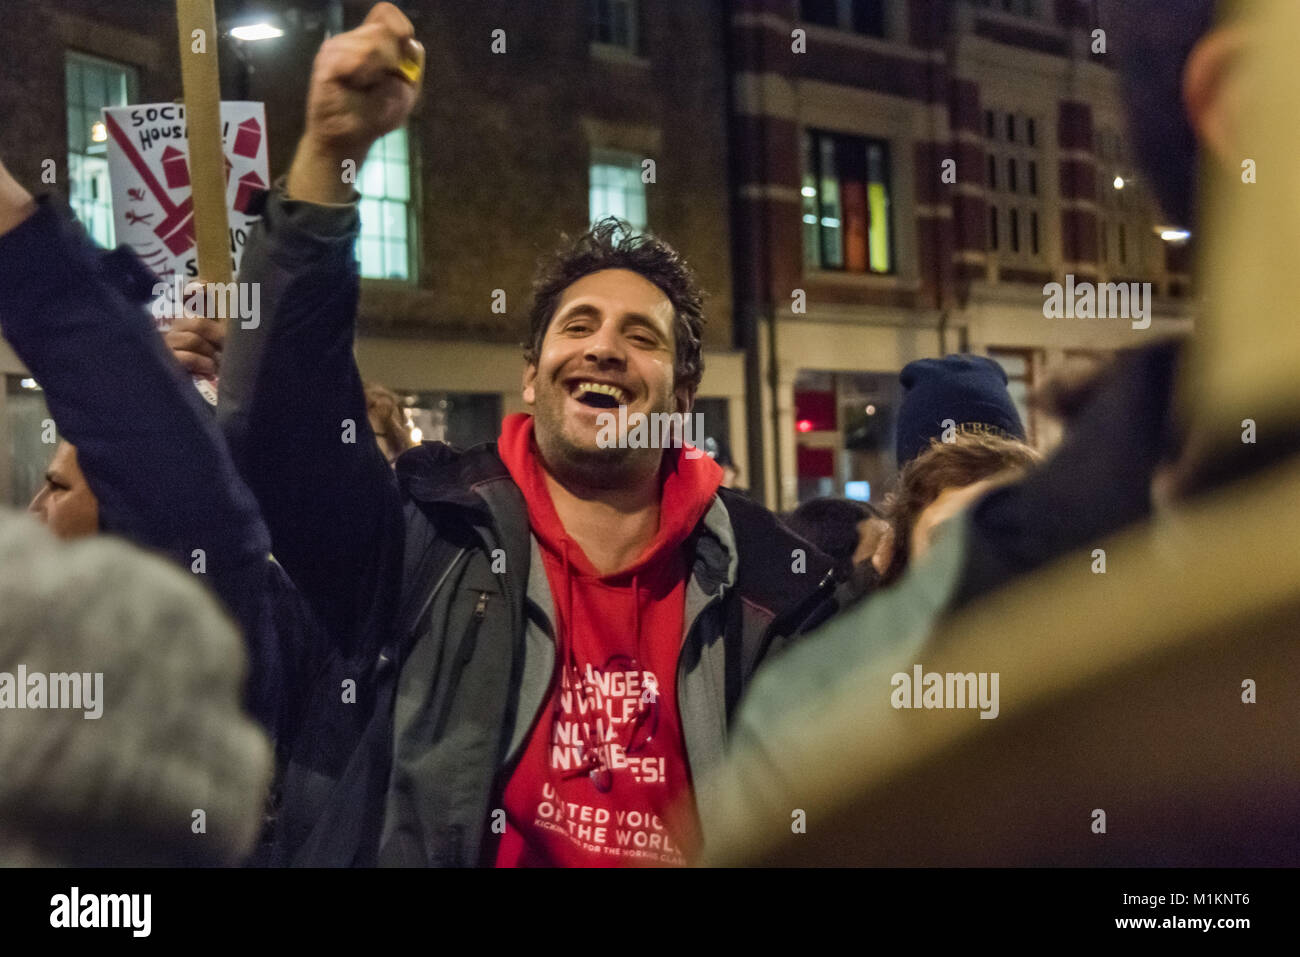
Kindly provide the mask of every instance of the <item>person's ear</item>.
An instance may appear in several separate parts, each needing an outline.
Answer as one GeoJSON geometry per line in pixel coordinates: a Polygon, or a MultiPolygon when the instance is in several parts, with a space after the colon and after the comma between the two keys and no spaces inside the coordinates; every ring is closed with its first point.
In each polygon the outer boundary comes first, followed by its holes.
{"type": "Polygon", "coordinates": [[[532,406],[535,404],[535,383],[538,369],[536,363],[528,362],[525,366],[522,379],[522,398],[525,404],[532,406]]]}
{"type": "Polygon", "coordinates": [[[1203,37],[1193,48],[1184,66],[1182,90],[1186,113],[1200,144],[1223,164],[1235,167],[1241,146],[1237,137],[1237,120],[1242,105],[1241,75],[1239,64],[1247,44],[1247,32],[1243,25],[1216,28],[1203,37]]]}

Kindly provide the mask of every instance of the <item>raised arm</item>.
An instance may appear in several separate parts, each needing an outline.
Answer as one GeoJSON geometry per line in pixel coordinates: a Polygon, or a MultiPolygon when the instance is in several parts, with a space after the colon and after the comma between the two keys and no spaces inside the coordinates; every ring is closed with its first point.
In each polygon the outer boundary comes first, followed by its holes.
{"type": "Polygon", "coordinates": [[[280,682],[283,652],[268,621],[273,610],[266,586],[269,537],[251,493],[239,479],[209,410],[167,351],[145,308],[154,278],[127,250],[107,254],[93,245],[63,204],[46,200],[37,203],[0,167],[0,330],[41,385],[60,434],[77,447],[81,466],[98,501],[101,528],[142,546],[169,554],[186,568],[203,575],[238,620],[247,636],[252,667],[250,701],[258,716],[273,730],[284,698],[280,682]]]}
{"type": "Polygon", "coordinates": [[[345,649],[383,625],[395,602],[401,564],[402,514],[397,486],[370,430],[363,390],[352,354],[359,283],[354,251],[359,225],[353,181],[373,141],[405,122],[419,89],[409,74],[422,66],[423,55],[406,17],[389,3],[376,5],[362,26],[325,42],[313,67],[304,133],[287,180],[271,193],[244,256],[239,279],[259,291],[260,313],[255,322],[231,323],[224,355],[218,418],[243,476],[253,489],[272,532],[274,552],[325,625],[345,649]]]}

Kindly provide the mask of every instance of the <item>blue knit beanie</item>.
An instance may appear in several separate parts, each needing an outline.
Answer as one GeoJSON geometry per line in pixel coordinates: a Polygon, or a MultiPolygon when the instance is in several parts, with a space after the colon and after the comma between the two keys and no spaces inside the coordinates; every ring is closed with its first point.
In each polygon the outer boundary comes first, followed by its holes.
{"type": "Polygon", "coordinates": [[[990,431],[1024,441],[1025,431],[1016,407],[1008,391],[1006,373],[998,363],[988,358],[974,355],[952,355],[941,359],[924,359],[913,361],[904,367],[899,376],[904,391],[898,413],[896,442],[897,460],[900,468],[929,447],[931,439],[942,438],[944,420],[951,420],[960,431],[990,431]]]}

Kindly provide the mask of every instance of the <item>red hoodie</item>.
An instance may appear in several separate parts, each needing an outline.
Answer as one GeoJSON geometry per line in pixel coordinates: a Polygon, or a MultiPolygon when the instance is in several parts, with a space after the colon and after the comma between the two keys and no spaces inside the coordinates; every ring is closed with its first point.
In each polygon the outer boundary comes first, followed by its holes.
{"type": "Polygon", "coordinates": [[[698,846],[698,825],[693,813],[683,814],[691,788],[676,695],[677,660],[684,635],[684,602],[689,558],[684,543],[712,502],[723,471],[707,456],[688,458],[682,449],[665,451],[674,459],[662,483],[659,532],[641,555],[625,569],[602,576],[563,527],[546,487],[530,415],[517,414],[506,417],[497,450],[526,500],[531,527],[539,543],[556,613],[556,669],[549,698],[537,717],[520,760],[505,789],[506,830],[497,851],[496,866],[615,866],[686,863],[698,846]]]}

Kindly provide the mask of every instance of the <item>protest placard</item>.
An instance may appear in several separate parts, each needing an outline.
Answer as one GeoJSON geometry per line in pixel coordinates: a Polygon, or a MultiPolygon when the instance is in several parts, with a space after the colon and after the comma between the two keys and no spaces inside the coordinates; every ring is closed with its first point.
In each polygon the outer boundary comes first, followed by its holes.
{"type": "MultiPolygon", "coordinates": [[[[170,285],[176,276],[185,281],[198,277],[184,105],[162,102],[104,109],[108,140],[108,161],[116,232],[160,278],[170,285]]],[[[264,109],[261,103],[227,102],[221,104],[232,269],[236,271],[252,224],[258,217],[248,211],[256,190],[266,188],[269,181],[264,109]]]]}
{"type": "MultiPolygon", "coordinates": [[[[182,104],[158,103],[109,108],[103,110],[108,137],[108,159],[115,229],[119,241],[127,243],[158,276],[165,290],[151,308],[160,331],[165,331],[182,312],[184,283],[199,277],[185,112],[182,104]]],[[[236,274],[252,224],[259,218],[250,211],[255,193],[270,183],[263,104],[247,102],[221,103],[222,140],[225,165],[231,268],[236,274]]],[[[196,378],[196,387],[210,403],[216,404],[215,379],[196,378]]]]}

